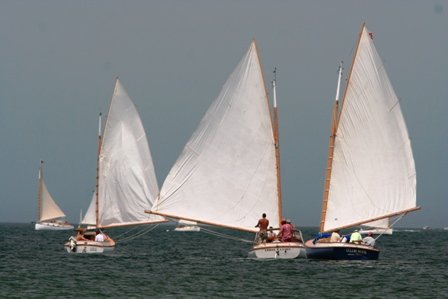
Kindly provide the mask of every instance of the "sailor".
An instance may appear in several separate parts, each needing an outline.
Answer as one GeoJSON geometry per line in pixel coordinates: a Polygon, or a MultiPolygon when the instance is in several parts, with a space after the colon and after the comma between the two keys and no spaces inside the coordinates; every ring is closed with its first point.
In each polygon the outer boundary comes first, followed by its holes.
{"type": "Polygon", "coordinates": [[[375,243],[375,239],[371,236],[373,235],[372,232],[370,232],[367,234],[369,235],[364,238],[363,237],[362,243],[369,246],[374,247],[375,243]]]}
{"type": "Polygon", "coordinates": [[[339,233],[339,230],[332,232],[330,240],[330,242],[339,242],[341,241],[341,237],[339,233]]]}
{"type": "Polygon", "coordinates": [[[359,244],[363,243],[362,242],[362,237],[360,233],[359,233],[357,229],[356,228],[352,234],[351,233],[350,239],[350,243],[359,244]]]}
{"type": "Polygon", "coordinates": [[[264,242],[267,240],[267,229],[269,225],[269,221],[266,217],[266,215],[264,212],[262,215],[262,218],[260,219],[255,227],[259,227],[259,232],[258,234],[261,241],[264,242]]]}
{"type": "Polygon", "coordinates": [[[103,233],[99,230],[96,231],[95,242],[103,242],[105,241],[105,237],[103,233]]]}

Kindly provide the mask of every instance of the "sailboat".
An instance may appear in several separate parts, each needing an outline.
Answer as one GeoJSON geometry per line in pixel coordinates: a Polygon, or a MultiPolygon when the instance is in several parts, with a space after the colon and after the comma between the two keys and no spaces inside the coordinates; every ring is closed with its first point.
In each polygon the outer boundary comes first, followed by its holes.
{"type": "MultiPolygon", "coordinates": [[[[220,93],[208,110],[169,173],[152,208],[145,212],[173,219],[180,219],[235,230],[255,233],[259,230],[255,226],[262,214],[266,213],[271,225],[278,227],[282,218],[278,136],[276,131],[278,127],[273,121],[259,57],[255,41],[253,41],[249,49],[227,80],[220,93]]],[[[249,255],[264,258],[291,258],[305,255],[304,243],[294,242],[259,243],[257,238],[249,255]]]]}
{"type": "Polygon", "coordinates": [[[101,134],[101,113],[99,120],[97,171],[96,186],[90,205],[83,219],[81,224],[85,226],[78,229],[78,235],[70,238],[65,247],[68,252],[87,253],[100,253],[113,250],[116,242],[102,230],[107,228],[120,227],[132,225],[151,224],[167,221],[160,216],[148,215],[144,213],[144,209],[150,208],[159,191],[151,155],[145,131],[138,112],[135,106],[129,97],[118,78],[117,78],[103,134],[101,134]],[[104,241],[95,241],[95,236],[100,231],[103,235],[104,241]]]}
{"type": "Polygon", "coordinates": [[[35,224],[35,230],[69,230],[75,228],[70,224],[65,220],[66,215],[64,213],[56,203],[49,192],[45,183],[43,172],[43,167],[44,161],[41,161],[38,174],[38,214],[37,221],[35,224]]]}
{"type": "Polygon", "coordinates": [[[200,227],[197,224],[197,222],[180,219],[178,222],[177,226],[175,227],[174,231],[181,232],[198,232],[200,231],[200,227]]]}
{"type": "Polygon", "coordinates": [[[375,221],[366,223],[361,225],[361,227],[359,231],[361,234],[370,234],[368,233],[375,235],[392,235],[393,233],[393,228],[391,227],[390,220],[387,218],[375,221]]]}
{"type": "MultiPolygon", "coordinates": [[[[320,233],[327,233],[356,227],[369,222],[400,216],[419,209],[416,205],[416,171],[409,137],[398,99],[387,76],[384,66],[375,48],[372,37],[363,23],[340,109],[338,101],[342,70],[340,66],[330,138],[320,226],[320,233]]],[[[361,244],[328,242],[317,239],[306,241],[307,257],[315,259],[344,259],[377,260],[380,252],[378,248],[361,244]]]]}

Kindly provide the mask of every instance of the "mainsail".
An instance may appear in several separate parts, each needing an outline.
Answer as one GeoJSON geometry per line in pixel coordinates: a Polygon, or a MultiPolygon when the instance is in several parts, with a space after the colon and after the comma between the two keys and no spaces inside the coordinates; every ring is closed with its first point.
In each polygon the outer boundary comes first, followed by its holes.
{"type": "Polygon", "coordinates": [[[416,171],[409,137],[398,99],[389,80],[382,62],[369,35],[367,28],[363,25],[359,42],[348,81],[337,125],[335,140],[328,200],[323,220],[323,231],[329,231],[341,228],[353,226],[407,212],[416,209],[416,171]]]}
{"type": "Polygon", "coordinates": [[[278,199],[275,144],[270,110],[260,62],[255,42],[252,43],[248,51],[228,79],[218,96],[208,110],[172,168],[162,186],[160,194],[150,212],[166,216],[247,231],[256,231],[255,225],[263,212],[267,214],[272,225],[278,225],[280,215],[278,199]]]}
{"type": "Polygon", "coordinates": [[[49,192],[47,188],[44,180],[43,169],[43,161],[42,161],[39,169],[38,178],[38,195],[39,209],[38,222],[46,221],[64,217],[66,216],[56,203],[49,192]]]}
{"type": "Polygon", "coordinates": [[[145,214],[144,210],[150,208],[159,191],[153,163],[145,131],[138,112],[119,80],[117,79],[106,122],[99,152],[98,189],[93,196],[92,201],[82,223],[87,224],[97,224],[101,227],[119,226],[143,223],[159,222],[162,218],[157,216],[145,214]],[[96,200],[98,196],[98,223],[96,223],[96,200]]]}

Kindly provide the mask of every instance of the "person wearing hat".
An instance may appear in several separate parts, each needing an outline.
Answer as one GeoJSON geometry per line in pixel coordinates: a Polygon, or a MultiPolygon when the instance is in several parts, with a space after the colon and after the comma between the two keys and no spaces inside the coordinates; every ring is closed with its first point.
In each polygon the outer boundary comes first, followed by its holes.
{"type": "Polygon", "coordinates": [[[369,246],[374,247],[375,243],[375,238],[374,240],[372,232],[370,232],[367,234],[369,235],[364,238],[363,237],[362,243],[369,246]]]}
{"type": "Polygon", "coordinates": [[[359,233],[357,229],[356,228],[352,234],[351,233],[350,239],[350,243],[359,244],[363,243],[362,242],[362,237],[360,233],[359,233]]]}

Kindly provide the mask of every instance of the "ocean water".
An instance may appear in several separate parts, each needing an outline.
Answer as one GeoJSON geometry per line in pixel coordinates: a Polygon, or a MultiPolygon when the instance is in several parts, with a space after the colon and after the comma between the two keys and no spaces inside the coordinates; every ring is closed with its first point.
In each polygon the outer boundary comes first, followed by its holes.
{"type": "MultiPolygon", "coordinates": [[[[255,260],[246,257],[251,244],[202,233],[174,232],[171,224],[160,225],[150,232],[130,241],[119,243],[112,253],[86,255],[66,253],[62,244],[71,236],[71,231],[35,231],[33,224],[0,224],[0,298],[96,298],[100,297],[121,298],[317,298],[448,298],[448,230],[406,230],[394,232],[393,236],[383,236],[376,242],[381,251],[379,261],[316,261],[303,259],[289,260],[255,260]]],[[[252,240],[252,234],[220,230],[237,237],[252,240]]],[[[316,230],[311,228],[303,228],[304,237],[309,239],[316,230]]],[[[109,234],[113,237],[124,233],[123,229],[110,230],[109,234]]]]}

